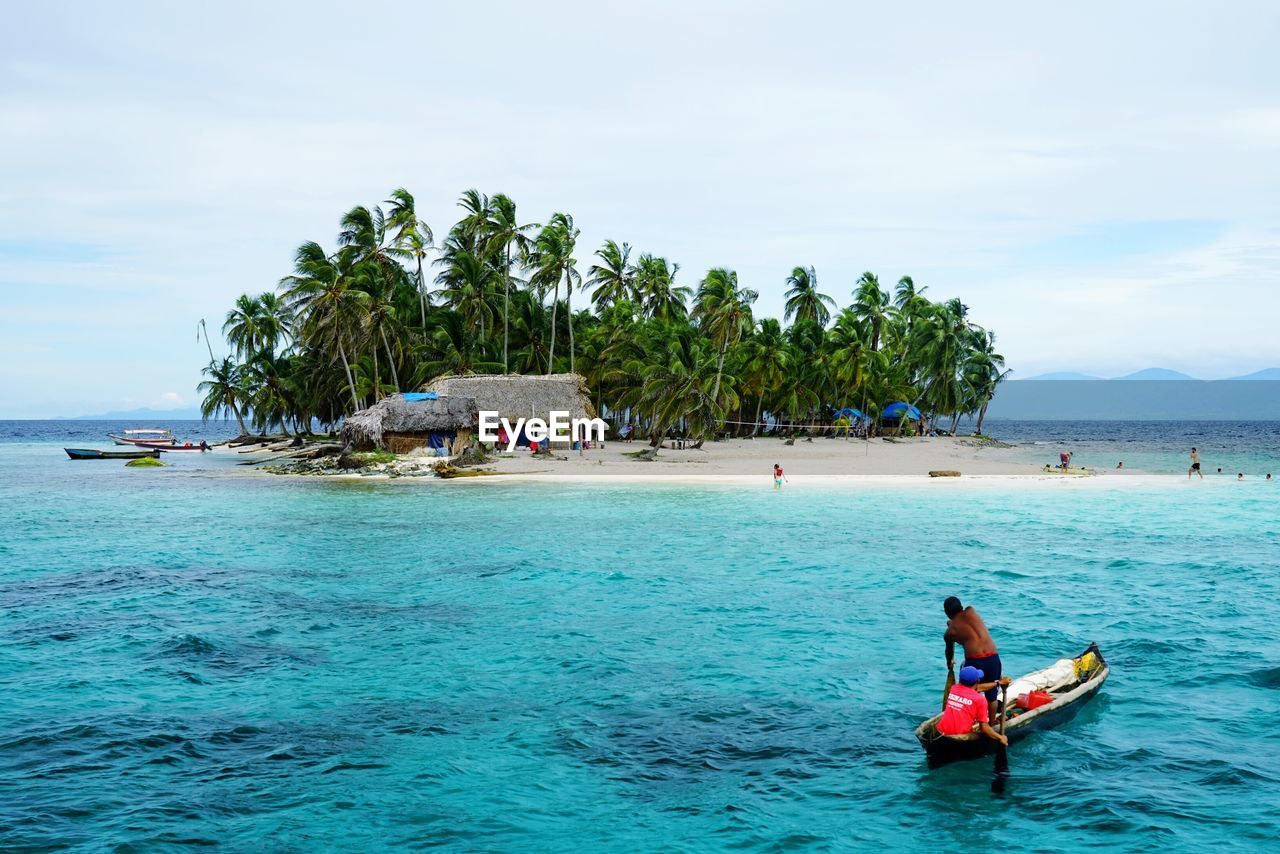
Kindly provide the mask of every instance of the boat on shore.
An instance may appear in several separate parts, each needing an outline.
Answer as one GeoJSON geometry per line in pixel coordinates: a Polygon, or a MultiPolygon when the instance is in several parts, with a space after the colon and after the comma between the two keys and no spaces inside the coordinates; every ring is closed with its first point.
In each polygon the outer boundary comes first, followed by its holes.
{"type": "Polygon", "coordinates": [[[123,435],[107,434],[118,445],[172,445],[177,444],[177,439],[169,429],[134,429],[123,431],[123,435]]]}
{"type": "MultiPolygon", "coordinates": [[[[1073,718],[1087,702],[1095,696],[1109,674],[1109,668],[1096,643],[1092,643],[1084,652],[1075,658],[1063,659],[1048,667],[1025,675],[1013,681],[1005,692],[1008,699],[1003,731],[1011,743],[1035,731],[1055,727],[1073,718]],[[1032,691],[1048,692],[1052,701],[1028,710],[1013,707],[1017,696],[1032,691]]],[[[931,768],[952,762],[979,758],[995,752],[996,742],[978,733],[950,736],[939,733],[936,726],[942,714],[938,714],[920,724],[915,733],[928,758],[931,768]]]]}
{"type": "Polygon", "coordinates": [[[158,457],[161,452],[157,449],[143,449],[127,451],[105,451],[94,449],[63,448],[72,460],[109,459],[136,459],[148,457],[158,457]]]}
{"type": "Polygon", "coordinates": [[[189,451],[200,452],[211,450],[210,446],[203,440],[197,444],[193,444],[189,442],[182,444],[157,444],[141,442],[135,443],[138,447],[153,449],[162,452],[189,451]]]}

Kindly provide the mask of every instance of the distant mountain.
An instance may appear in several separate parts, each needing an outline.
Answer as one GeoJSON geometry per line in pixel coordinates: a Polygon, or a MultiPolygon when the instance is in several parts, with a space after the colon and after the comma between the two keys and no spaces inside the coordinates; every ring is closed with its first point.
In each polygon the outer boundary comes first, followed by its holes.
{"type": "Polygon", "coordinates": [[[104,413],[71,417],[61,417],[55,420],[105,420],[109,421],[150,420],[170,421],[179,420],[200,420],[202,416],[198,410],[188,409],[158,410],[149,408],[139,408],[134,410],[122,411],[112,411],[104,413]]]}
{"type": "Polygon", "coordinates": [[[1193,381],[1197,379],[1184,373],[1162,368],[1150,368],[1112,379],[1127,381],[1193,381]]]}
{"type": "Polygon", "coordinates": [[[1052,372],[1044,374],[1030,377],[1020,378],[1013,378],[1019,381],[1095,381],[1103,378],[1076,372],[1052,372]]]}
{"type": "Polygon", "coordinates": [[[1259,381],[1263,380],[1280,381],[1280,368],[1269,368],[1241,376],[1229,378],[1233,380],[1244,381],[1259,381]]]}

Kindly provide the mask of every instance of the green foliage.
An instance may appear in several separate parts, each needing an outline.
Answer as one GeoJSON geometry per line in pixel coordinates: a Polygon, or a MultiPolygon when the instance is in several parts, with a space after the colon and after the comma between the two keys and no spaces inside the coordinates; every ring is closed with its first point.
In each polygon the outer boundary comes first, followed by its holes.
{"type": "Polygon", "coordinates": [[[350,454],[353,460],[363,467],[394,462],[398,458],[395,454],[388,451],[378,450],[371,450],[350,454]]]}
{"type": "Polygon", "coordinates": [[[142,457],[137,459],[129,460],[125,465],[128,467],[140,468],[145,467],[165,467],[165,463],[154,457],[142,457]]]}
{"type": "Polygon", "coordinates": [[[667,432],[703,440],[717,434],[756,435],[764,415],[784,434],[831,427],[831,409],[855,407],[875,418],[890,402],[903,401],[919,406],[941,430],[967,412],[981,415],[1006,374],[992,334],[971,322],[960,300],[933,303],[908,275],[889,292],[870,271],[849,286],[847,306],[819,290],[817,270],[797,264],[786,279],[785,320],[754,317],[755,290],[742,285],[732,268],[712,268],[693,287],[680,283],[680,265],[654,253],[634,253],[631,244],[608,239],[593,255],[585,280],[577,259],[579,230],[568,213],[554,212],[543,225],[522,222],[510,197],[467,189],[457,201],[462,214],[436,249],[435,233],[418,217],[414,195],[400,187],[382,206],[355,206],[340,217],[333,251],[311,240],[300,245],[277,293],[240,296],[222,325],[232,355],[209,362],[201,387],[204,417],[234,417],[244,431],[309,434],[317,422],[331,432],[344,415],[445,373],[549,373],[569,370],[583,374],[596,407],[656,446],[667,432]],[[573,308],[586,285],[592,309],[573,308]],[[434,292],[427,288],[427,267],[434,267],[434,292]]]}

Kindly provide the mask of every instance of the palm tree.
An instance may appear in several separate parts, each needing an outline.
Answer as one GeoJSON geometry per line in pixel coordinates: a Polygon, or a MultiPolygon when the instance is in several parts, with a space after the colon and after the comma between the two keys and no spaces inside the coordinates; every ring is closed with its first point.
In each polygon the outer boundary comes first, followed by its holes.
{"type": "Polygon", "coordinates": [[[602,310],[620,301],[632,299],[635,295],[635,269],[630,262],[631,245],[625,242],[620,245],[612,240],[606,240],[603,247],[595,252],[601,263],[593,264],[588,271],[588,283],[596,286],[591,298],[597,307],[602,310]]]}
{"type": "Polygon", "coordinates": [[[1004,370],[1005,360],[1003,356],[995,352],[995,333],[987,330],[975,329],[973,343],[966,359],[965,376],[968,383],[980,407],[974,432],[980,435],[989,403],[994,397],[997,385],[1006,379],[1010,371],[1004,370]]]}
{"type": "Polygon", "coordinates": [[[296,408],[288,382],[290,363],[287,358],[277,358],[271,350],[264,348],[256,353],[242,368],[242,374],[256,430],[264,433],[274,424],[278,424],[282,432],[288,435],[287,420],[296,408]]]}
{"type": "Polygon", "coordinates": [[[341,227],[337,241],[339,247],[351,247],[357,250],[357,260],[361,262],[370,261],[376,264],[379,268],[386,269],[392,264],[386,245],[386,219],[380,207],[375,206],[372,211],[363,206],[356,206],[347,212],[340,221],[341,227]]]}
{"type": "Polygon", "coordinates": [[[276,293],[267,291],[257,297],[259,309],[259,322],[261,349],[274,354],[281,344],[293,336],[293,317],[287,304],[276,293]]]}
{"type": "Polygon", "coordinates": [[[635,272],[635,286],[637,297],[648,317],[669,321],[686,319],[688,313],[687,304],[692,295],[692,289],[675,285],[675,277],[680,268],[678,264],[668,264],[668,260],[645,253],[639,258],[635,272]]]}
{"type": "Polygon", "coordinates": [[[504,264],[502,269],[504,289],[503,314],[503,373],[508,373],[509,322],[512,275],[512,250],[516,251],[520,257],[526,257],[532,243],[527,233],[538,227],[534,223],[518,224],[515,202],[501,192],[491,198],[487,206],[487,219],[484,226],[488,236],[488,249],[492,251],[501,250],[504,256],[504,264]]]}
{"type": "Polygon", "coordinates": [[[870,272],[864,272],[858,281],[854,295],[855,299],[853,307],[859,319],[866,324],[870,334],[871,349],[879,350],[883,331],[888,318],[888,310],[890,302],[888,293],[882,290],[875,274],[870,272]]]}
{"type": "Polygon", "coordinates": [[[198,390],[206,395],[201,405],[202,418],[206,420],[229,412],[234,415],[242,435],[247,435],[248,431],[245,426],[240,406],[245,397],[240,368],[227,356],[220,361],[212,360],[201,372],[210,378],[199,383],[198,390]]]}
{"type": "Polygon", "coordinates": [[[788,351],[779,321],[773,318],[761,319],[757,332],[746,343],[745,379],[751,391],[757,398],[757,406],[751,432],[752,437],[758,434],[760,419],[765,399],[779,389],[791,365],[788,351]]]}
{"type": "Polygon", "coordinates": [[[393,290],[384,278],[372,276],[368,288],[369,299],[362,322],[362,327],[368,339],[372,340],[374,349],[380,339],[384,348],[392,376],[393,385],[396,392],[401,390],[396,364],[399,345],[403,337],[403,328],[396,314],[392,299],[393,290]],[[393,340],[396,345],[394,351],[392,344],[393,340]]]}
{"type": "Polygon", "coordinates": [[[476,333],[477,328],[456,311],[447,309],[433,313],[431,319],[432,331],[427,348],[427,358],[421,365],[414,382],[419,382],[444,373],[462,374],[475,372],[490,373],[498,369],[497,363],[485,360],[481,351],[481,343],[476,333]]]}
{"type": "Polygon", "coordinates": [[[437,276],[436,281],[444,287],[435,293],[467,323],[478,328],[482,339],[485,328],[492,323],[492,308],[488,299],[497,283],[498,273],[488,260],[468,251],[459,251],[450,258],[449,266],[437,276]]]}
{"type": "Polygon", "coordinates": [[[242,358],[249,354],[255,353],[262,347],[263,327],[262,306],[257,298],[243,294],[236,299],[233,309],[228,312],[222,330],[224,336],[236,354],[242,358]]]}
{"type": "Polygon", "coordinates": [[[414,196],[403,188],[399,188],[391,192],[390,206],[387,224],[393,230],[391,255],[409,260],[416,265],[416,288],[418,293],[420,310],[420,322],[425,334],[427,302],[427,290],[423,269],[423,263],[434,243],[434,235],[429,226],[417,216],[414,196]]]}
{"type": "Polygon", "coordinates": [[[958,416],[964,406],[960,371],[975,329],[967,322],[967,308],[956,298],[945,303],[933,305],[933,309],[917,326],[911,344],[914,351],[920,354],[927,373],[921,389],[921,398],[935,414],[958,416]]]}
{"type": "Polygon", "coordinates": [[[730,346],[737,343],[745,332],[752,328],[753,323],[750,306],[759,295],[753,290],[739,287],[736,271],[720,268],[712,268],[701,282],[695,300],[694,319],[698,321],[702,330],[709,336],[717,351],[717,369],[713,397],[718,396],[725,357],[730,346]]]}
{"type": "MultiPolygon", "coordinates": [[[[560,284],[564,281],[566,288],[566,298],[570,299],[573,285],[582,281],[576,267],[576,260],[572,257],[579,231],[574,225],[572,217],[558,211],[541,230],[534,242],[531,254],[531,262],[534,268],[532,280],[544,292],[549,289],[553,290],[550,349],[547,373],[552,373],[556,338],[556,323],[560,284]]],[[[570,343],[570,372],[574,372],[573,326],[570,322],[569,327],[570,343]]],[[[571,302],[566,309],[571,312],[571,302]]]]}
{"type": "Polygon", "coordinates": [[[473,188],[463,192],[456,204],[464,210],[465,216],[456,225],[456,229],[472,237],[481,237],[485,235],[485,231],[490,219],[490,201],[488,196],[473,188]]]}
{"type": "Polygon", "coordinates": [[[835,300],[829,296],[819,292],[815,268],[796,266],[785,282],[790,286],[786,293],[785,313],[784,318],[788,320],[812,320],[824,327],[831,316],[828,306],[835,306],[835,300]]]}
{"type": "Polygon", "coordinates": [[[357,206],[342,216],[337,250],[330,255],[316,243],[303,244],[296,253],[293,274],[281,279],[281,293],[239,297],[222,327],[234,357],[218,362],[210,348],[206,384],[210,413],[231,413],[252,427],[306,430],[314,419],[331,426],[354,408],[442,371],[551,373],[567,364],[554,359],[567,332],[568,369],[582,372],[600,411],[635,423],[658,439],[670,427],[704,438],[728,418],[757,427],[765,411],[792,425],[818,422],[829,405],[860,395],[863,412],[874,415],[893,399],[913,402],[934,417],[976,415],[979,430],[994,391],[1007,372],[990,333],[972,323],[959,300],[934,305],[907,275],[888,294],[870,271],[859,278],[850,307],[837,311],[831,298],[820,292],[814,267],[796,266],[787,279],[784,321],[751,315],[756,296],[727,268],[710,269],[696,290],[676,284],[680,266],[648,252],[634,259],[629,243],[608,240],[595,252],[588,274],[593,305],[575,313],[571,297],[583,285],[574,256],[579,233],[573,219],[559,212],[543,226],[520,224],[511,198],[468,190],[457,200],[463,214],[430,257],[435,237],[417,215],[414,196],[398,187],[381,208],[357,206]],[[405,327],[416,302],[422,338],[405,327]],[[424,278],[428,263],[437,269],[433,295],[424,278]],[[502,315],[502,342],[496,337],[499,311],[502,315]]]}
{"type": "Polygon", "coordinates": [[[356,258],[351,250],[342,250],[330,258],[316,242],[308,242],[300,246],[295,256],[295,273],[281,279],[281,286],[286,288],[285,299],[290,311],[300,319],[302,336],[322,350],[338,356],[344,368],[354,409],[360,409],[355,381],[347,351],[347,344],[353,342],[368,301],[368,295],[354,286],[356,258]]]}

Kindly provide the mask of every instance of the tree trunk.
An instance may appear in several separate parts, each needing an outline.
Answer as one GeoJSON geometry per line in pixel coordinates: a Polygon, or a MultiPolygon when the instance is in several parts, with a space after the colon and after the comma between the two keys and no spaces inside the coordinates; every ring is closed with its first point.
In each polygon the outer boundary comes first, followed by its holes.
{"type": "Polygon", "coordinates": [[[240,410],[235,401],[234,396],[229,394],[228,397],[228,402],[237,421],[241,435],[248,435],[248,432],[244,423],[240,410]]]}
{"type": "Polygon", "coordinates": [[[728,343],[726,339],[721,348],[718,358],[716,379],[712,396],[713,403],[718,401],[718,396],[721,384],[723,365],[725,360],[728,343]]]}
{"type": "Polygon", "coordinates": [[[393,383],[397,392],[401,391],[401,387],[398,378],[398,373],[396,368],[395,361],[386,334],[385,329],[379,329],[388,358],[393,379],[393,383]]]}
{"type": "Polygon", "coordinates": [[[553,309],[551,321],[551,334],[547,367],[547,375],[551,374],[553,370],[554,358],[554,352],[556,336],[556,326],[558,303],[559,277],[557,278],[555,284],[553,296],[553,309]]]}
{"type": "Polygon", "coordinates": [[[511,279],[510,241],[506,245],[506,257],[503,322],[503,374],[509,373],[508,362],[509,318],[509,303],[511,279]]]}
{"type": "Polygon", "coordinates": [[[751,435],[753,438],[758,435],[760,419],[763,405],[763,394],[758,397],[757,407],[754,420],[753,422],[751,435]]]}
{"type": "Polygon", "coordinates": [[[574,352],[575,348],[573,324],[573,318],[571,306],[571,286],[566,282],[566,311],[568,323],[569,337],[570,363],[570,373],[575,373],[575,356],[574,352]]]}
{"type": "Polygon", "coordinates": [[[380,398],[380,381],[379,362],[375,343],[371,350],[374,370],[372,398],[375,405],[380,398]]]}
{"type": "Polygon", "coordinates": [[[979,413],[975,430],[975,434],[981,435],[983,423],[991,397],[988,397],[983,403],[979,413]]]}
{"type": "Polygon", "coordinates": [[[424,343],[426,339],[426,291],[422,265],[422,257],[420,254],[417,259],[418,284],[420,307],[421,327],[424,343]]]}
{"type": "Polygon", "coordinates": [[[355,411],[360,409],[359,402],[353,375],[351,371],[349,361],[345,353],[345,349],[340,339],[338,343],[339,354],[343,365],[345,374],[347,379],[352,400],[355,411]]]}

